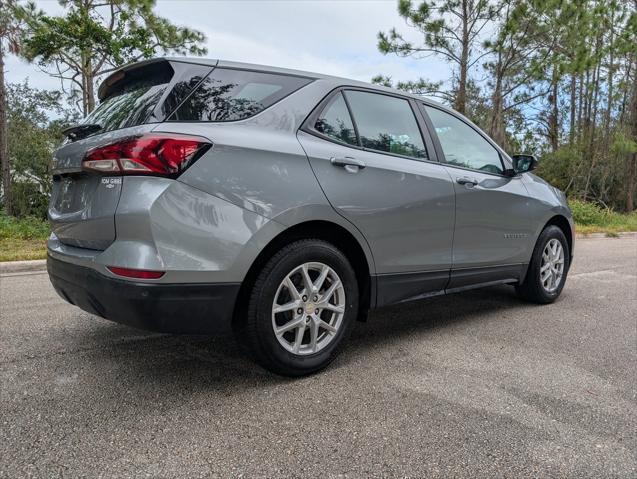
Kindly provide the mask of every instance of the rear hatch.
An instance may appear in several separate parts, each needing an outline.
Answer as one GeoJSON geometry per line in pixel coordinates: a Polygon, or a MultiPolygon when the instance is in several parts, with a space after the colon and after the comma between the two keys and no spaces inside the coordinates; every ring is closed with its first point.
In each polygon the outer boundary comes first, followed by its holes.
{"type": "Polygon", "coordinates": [[[52,170],[53,176],[53,186],[49,209],[49,217],[53,232],[61,242],[72,246],[100,250],[106,249],[115,239],[115,214],[123,186],[122,176],[106,176],[82,170],[82,162],[91,150],[149,132],[173,111],[202,79],[212,70],[214,66],[205,66],[158,59],[131,65],[116,72],[104,81],[99,90],[100,104],[81,124],[97,126],[85,129],[90,136],[82,137],[83,133],[71,134],[54,154],[52,170]]]}

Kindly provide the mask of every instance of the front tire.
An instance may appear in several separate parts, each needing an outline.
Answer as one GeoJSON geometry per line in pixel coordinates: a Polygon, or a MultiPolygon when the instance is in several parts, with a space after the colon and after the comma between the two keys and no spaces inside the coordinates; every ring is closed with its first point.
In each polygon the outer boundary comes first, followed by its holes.
{"type": "Polygon", "coordinates": [[[553,303],[559,296],[564,286],[570,265],[570,252],[567,240],[562,230],[558,226],[550,225],[543,230],[538,239],[523,283],[516,286],[516,292],[522,299],[541,304],[553,303]]]}
{"type": "Polygon", "coordinates": [[[349,334],[358,313],[358,287],[355,274],[347,258],[333,245],[321,240],[308,239],[296,241],[284,247],[267,262],[257,277],[249,297],[245,322],[238,332],[238,339],[258,364],[275,373],[288,376],[300,376],[310,374],[327,366],[336,356],[349,334]]]}

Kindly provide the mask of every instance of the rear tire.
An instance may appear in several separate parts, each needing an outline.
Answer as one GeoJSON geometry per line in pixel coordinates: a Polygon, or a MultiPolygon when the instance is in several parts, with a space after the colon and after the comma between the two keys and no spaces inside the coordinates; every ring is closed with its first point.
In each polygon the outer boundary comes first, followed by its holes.
{"type": "Polygon", "coordinates": [[[275,373],[287,376],[301,376],[313,373],[325,367],[335,358],[349,334],[358,313],[358,287],[354,271],[346,257],[334,245],[321,240],[307,239],[293,242],[283,248],[268,261],[258,275],[249,295],[246,317],[240,328],[236,331],[238,340],[258,364],[275,373]]]}
{"type": "Polygon", "coordinates": [[[525,300],[541,304],[553,303],[560,295],[565,283],[570,264],[570,252],[567,240],[562,230],[558,226],[550,225],[544,229],[537,240],[524,282],[515,286],[518,296],[525,300]]]}

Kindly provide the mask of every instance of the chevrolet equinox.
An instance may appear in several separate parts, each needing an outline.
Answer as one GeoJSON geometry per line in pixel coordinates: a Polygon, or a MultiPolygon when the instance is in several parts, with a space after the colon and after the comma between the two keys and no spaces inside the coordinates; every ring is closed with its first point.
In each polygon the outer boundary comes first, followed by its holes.
{"type": "Polygon", "coordinates": [[[346,341],[356,319],[364,319],[371,308],[496,284],[512,284],[521,297],[537,303],[550,303],[560,295],[573,257],[573,221],[564,194],[530,172],[538,163],[532,155],[508,155],[465,117],[434,102],[385,87],[313,73],[215,60],[160,58],[127,65],[106,78],[98,89],[99,105],[81,124],[65,130],[66,138],[53,157],[53,189],[49,211],[52,233],[48,242],[48,270],[53,286],[64,300],[98,316],[135,327],[164,332],[202,334],[231,329],[257,363],[279,374],[299,377],[327,366],[346,341]]]}

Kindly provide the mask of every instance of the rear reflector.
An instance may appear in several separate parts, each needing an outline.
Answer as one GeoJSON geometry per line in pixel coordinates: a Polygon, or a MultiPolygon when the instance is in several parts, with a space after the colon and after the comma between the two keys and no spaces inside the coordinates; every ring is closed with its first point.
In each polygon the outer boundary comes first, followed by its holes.
{"type": "Polygon", "coordinates": [[[159,279],[166,273],[162,271],[145,270],[126,268],[112,266],[108,266],[107,269],[113,273],[120,276],[132,278],[143,279],[159,279]]]}
{"type": "Polygon", "coordinates": [[[180,174],[199,158],[211,145],[208,141],[200,137],[172,134],[150,134],[126,139],[88,151],[82,163],[82,169],[112,175],[153,175],[174,177],[180,174]]]}

